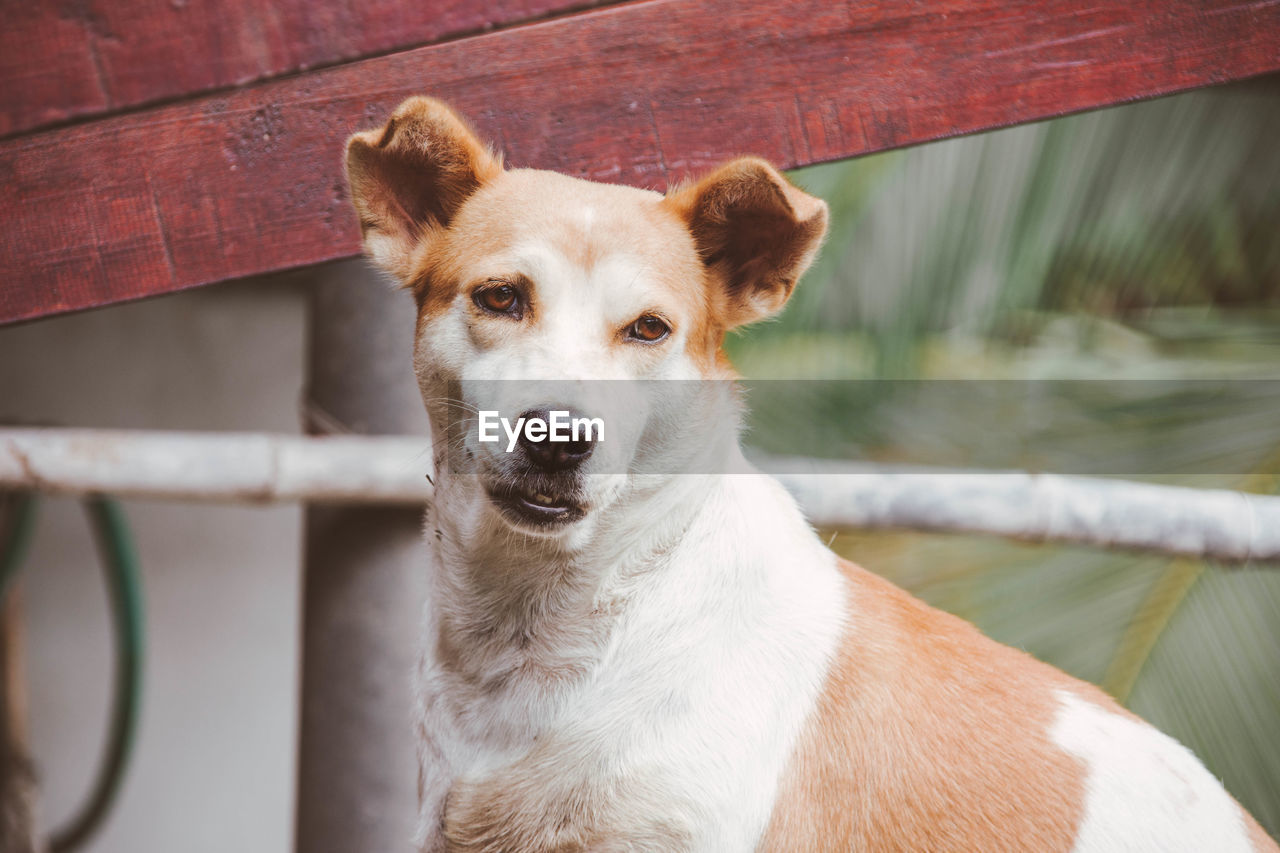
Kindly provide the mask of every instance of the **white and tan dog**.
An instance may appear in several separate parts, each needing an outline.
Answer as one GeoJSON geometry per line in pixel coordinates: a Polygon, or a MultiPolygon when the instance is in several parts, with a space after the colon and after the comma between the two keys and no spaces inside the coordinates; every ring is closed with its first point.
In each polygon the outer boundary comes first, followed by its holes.
{"type": "Polygon", "coordinates": [[[784,490],[740,459],[733,395],[686,391],[700,383],[669,383],[672,393],[609,393],[617,384],[584,380],[732,380],[720,343],[728,330],[778,312],[825,235],[826,208],[758,159],[740,159],[665,195],[538,171],[506,169],[447,106],[416,97],[399,107],[384,128],[354,135],[347,147],[348,176],[369,256],[415,294],[418,308],[415,364],[437,447],[436,499],[429,510],[430,586],[420,687],[421,849],[425,851],[996,851],[1274,851],[1278,849],[1186,749],[1120,708],[1096,689],[993,640],[827,551],[784,490]],[[525,430],[514,441],[480,442],[476,415],[485,409],[531,420],[557,410],[600,420],[610,433],[554,443],[525,430]],[[515,379],[560,380],[552,400],[542,384],[515,379]]]}

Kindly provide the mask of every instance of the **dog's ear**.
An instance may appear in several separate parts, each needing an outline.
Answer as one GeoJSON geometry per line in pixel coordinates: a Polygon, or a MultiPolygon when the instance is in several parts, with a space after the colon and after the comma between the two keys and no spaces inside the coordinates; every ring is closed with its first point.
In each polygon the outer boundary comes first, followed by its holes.
{"type": "Polygon", "coordinates": [[[745,157],[728,162],[700,181],[674,190],[664,200],[687,224],[714,286],[721,291],[713,296],[729,328],[773,316],[783,307],[800,276],[813,261],[827,228],[827,204],[797,189],[769,163],[759,158],[745,157]]]}
{"type": "Polygon", "coordinates": [[[446,227],[464,201],[481,186],[502,172],[502,160],[485,146],[458,115],[441,102],[425,97],[412,97],[400,105],[383,128],[354,134],[348,141],[346,151],[346,174],[361,227],[365,250],[374,262],[407,284],[413,272],[415,258],[439,231],[446,227]]]}

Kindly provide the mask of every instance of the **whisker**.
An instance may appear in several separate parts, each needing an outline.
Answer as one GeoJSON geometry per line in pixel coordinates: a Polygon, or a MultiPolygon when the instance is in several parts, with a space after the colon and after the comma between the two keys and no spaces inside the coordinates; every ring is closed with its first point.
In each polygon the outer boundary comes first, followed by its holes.
{"type": "Polygon", "coordinates": [[[457,398],[444,396],[425,397],[423,401],[429,404],[435,402],[442,402],[448,404],[451,408],[455,407],[467,411],[478,414],[480,410],[475,405],[463,400],[457,398]]]}

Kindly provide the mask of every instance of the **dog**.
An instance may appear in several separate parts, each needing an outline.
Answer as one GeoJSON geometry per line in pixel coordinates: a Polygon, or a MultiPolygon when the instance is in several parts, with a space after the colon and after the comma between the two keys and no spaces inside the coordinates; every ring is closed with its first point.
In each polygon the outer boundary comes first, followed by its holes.
{"type": "Polygon", "coordinates": [[[346,145],[346,172],[367,255],[416,297],[414,367],[430,418],[436,468],[434,498],[425,516],[431,572],[419,677],[420,851],[516,853],[658,851],[1277,851],[1277,847],[1188,750],[1115,704],[1099,690],[983,635],[826,549],[785,490],[744,461],[738,443],[739,404],[721,345],[727,331],[780,312],[825,235],[828,209],[761,159],[740,158],[665,194],[506,166],[447,105],[419,96],[404,102],[381,128],[355,134],[346,145]]]}

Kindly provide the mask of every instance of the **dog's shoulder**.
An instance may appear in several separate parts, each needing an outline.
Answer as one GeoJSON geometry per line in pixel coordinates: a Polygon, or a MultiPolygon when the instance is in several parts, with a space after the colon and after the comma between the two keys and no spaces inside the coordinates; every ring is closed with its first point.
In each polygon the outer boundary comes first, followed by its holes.
{"type": "Polygon", "coordinates": [[[786,772],[761,851],[878,849],[877,840],[896,838],[901,849],[1170,850],[1250,850],[1266,838],[1187,749],[1124,710],[1097,689],[983,635],[969,623],[927,605],[887,581],[849,563],[841,563],[848,593],[845,631],[820,696],[786,772]]]}

